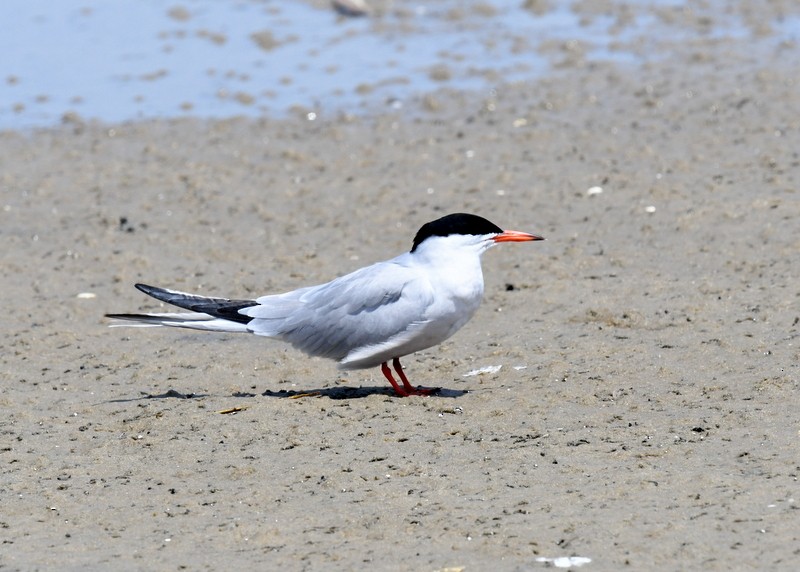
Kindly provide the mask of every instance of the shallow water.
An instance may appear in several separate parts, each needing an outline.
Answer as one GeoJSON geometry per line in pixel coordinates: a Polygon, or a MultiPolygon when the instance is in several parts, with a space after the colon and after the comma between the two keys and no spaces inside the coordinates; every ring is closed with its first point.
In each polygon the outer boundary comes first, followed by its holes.
{"type": "MultiPolygon", "coordinates": [[[[218,1],[202,0],[172,4],[151,0],[120,0],[112,3],[83,0],[6,0],[0,4],[0,21],[15,23],[4,27],[0,50],[0,130],[45,126],[73,118],[115,121],[187,115],[202,117],[282,115],[293,109],[312,118],[322,113],[356,112],[384,107],[401,107],[408,98],[440,88],[489,91],[497,84],[533,79],[573,61],[612,60],[626,65],[664,56],[660,40],[689,41],[698,36],[755,40],[753,31],[740,16],[713,4],[703,6],[713,17],[703,16],[691,3],[679,1],[635,2],[599,9],[586,2],[529,2],[501,0],[476,2],[394,2],[379,4],[368,18],[348,18],[299,2],[218,1]]],[[[797,36],[797,17],[769,23],[771,42],[797,36]]]]}

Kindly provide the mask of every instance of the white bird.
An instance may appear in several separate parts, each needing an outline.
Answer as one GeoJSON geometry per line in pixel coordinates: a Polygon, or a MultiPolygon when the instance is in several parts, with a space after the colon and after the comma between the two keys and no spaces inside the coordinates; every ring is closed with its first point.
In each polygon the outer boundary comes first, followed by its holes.
{"type": "Polygon", "coordinates": [[[484,285],[480,258],[485,251],[498,243],[543,240],[540,236],[501,228],[477,215],[457,213],[445,216],[422,226],[415,236],[411,250],[387,261],[375,263],[321,285],[302,288],[282,294],[262,296],[253,300],[235,300],[202,296],[140,284],[135,288],[159,300],[191,311],[191,313],[107,314],[109,318],[135,321],[147,326],[167,326],[223,332],[240,332],[281,339],[307,354],[337,360],[341,369],[359,369],[379,366],[398,396],[424,395],[436,390],[411,386],[403,371],[399,358],[443,342],[465,325],[478,309],[483,295],[484,285]],[[390,360],[403,385],[395,380],[389,367],[390,360]]]}

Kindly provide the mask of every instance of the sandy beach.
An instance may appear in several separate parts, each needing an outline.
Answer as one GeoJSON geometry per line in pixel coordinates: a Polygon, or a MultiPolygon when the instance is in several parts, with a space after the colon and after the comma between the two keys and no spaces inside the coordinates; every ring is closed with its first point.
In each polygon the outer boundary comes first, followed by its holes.
{"type": "MultiPolygon", "coordinates": [[[[663,57],[636,66],[585,61],[573,46],[551,46],[560,65],[548,76],[479,94],[442,89],[394,112],[277,119],[163,119],[109,125],[77,119],[47,130],[0,132],[0,231],[5,309],[0,328],[0,404],[6,413],[0,424],[0,570],[111,568],[123,570],[533,570],[554,567],[559,556],[591,559],[581,570],[794,570],[800,562],[800,416],[798,410],[800,219],[800,94],[796,78],[797,44],[783,42],[748,50],[749,39],[709,38],[663,46],[663,57]],[[308,358],[282,343],[255,337],[161,329],[109,329],[104,313],[158,309],[160,305],[133,288],[135,282],[243,299],[321,282],[407,250],[419,225],[450,212],[474,212],[506,228],[543,234],[547,242],[504,246],[484,255],[485,300],[475,319],[446,343],[403,360],[414,383],[444,388],[436,397],[396,398],[378,370],[340,372],[332,362],[308,358]],[[489,366],[503,366],[493,373],[465,374],[489,366]]],[[[761,38],[772,33],[757,23],[794,8],[757,1],[745,18],[761,38]]]]}

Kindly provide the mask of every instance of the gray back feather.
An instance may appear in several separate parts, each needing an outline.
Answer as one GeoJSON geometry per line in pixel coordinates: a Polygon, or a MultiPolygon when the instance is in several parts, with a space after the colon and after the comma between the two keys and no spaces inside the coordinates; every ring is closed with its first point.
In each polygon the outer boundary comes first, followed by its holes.
{"type": "Polygon", "coordinates": [[[416,273],[404,266],[393,261],[376,264],[319,286],[306,288],[280,295],[257,298],[258,305],[240,310],[242,314],[254,318],[247,326],[253,333],[278,338],[311,355],[340,360],[355,349],[383,343],[406,330],[411,323],[425,322],[425,311],[433,300],[432,288],[416,273]]]}

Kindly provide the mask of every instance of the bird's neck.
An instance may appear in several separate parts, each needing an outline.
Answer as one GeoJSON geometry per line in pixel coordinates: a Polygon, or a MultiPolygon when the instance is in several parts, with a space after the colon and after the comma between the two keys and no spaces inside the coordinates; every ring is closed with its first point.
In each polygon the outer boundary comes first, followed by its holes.
{"type": "Polygon", "coordinates": [[[445,249],[430,249],[432,250],[419,252],[419,262],[428,267],[433,281],[446,288],[454,297],[464,299],[481,299],[483,292],[483,278],[480,253],[476,251],[472,252],[452,251],[445,249]]]}

